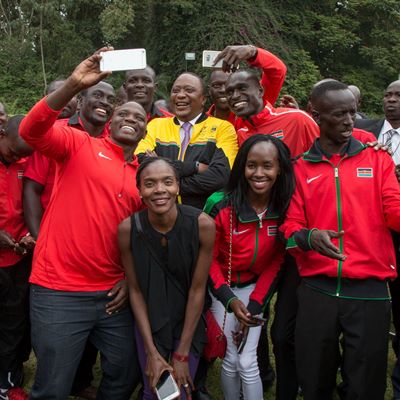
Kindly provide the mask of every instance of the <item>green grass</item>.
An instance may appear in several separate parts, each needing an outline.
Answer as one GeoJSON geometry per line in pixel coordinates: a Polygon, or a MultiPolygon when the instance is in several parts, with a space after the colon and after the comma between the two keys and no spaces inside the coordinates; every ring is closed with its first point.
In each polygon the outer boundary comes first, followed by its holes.
{"type": "MultiPolygon", "coordinates": [[[[210,370],[208,376],[208,388],[213,397],[214,400],[222,400],[223,397],[219,382],[220,378],[220,361],[218,360],[210,370]]],[[[29,390],[33,383],[36,361],[34,356],[32,353],[30,360],[25,365],[25,373],[26,381],[25,388],[29,390]]],[[[387,384],[387,389],[385,397],[385,400],[392,400],[392,388],[390,379],[390,375],[395,361],[395,356],[390,346],[388,358],[389,362],[387,384]]],[[[265,400],[271,400],[275,399],[275,388],[271,387],[264,397],[265,400]]],[[[101,375],[99,364],[98,361],[95,367],[95,374],[96,378],[95,385],[97,385],[101,375]]],[[[136,395],[132,396],[132,400],[136,398],[136,395]]],[[[271,357],[271,362],[274,363],[273,357],[271,357]]],[[[338,397],[334,398],[338,400],[338,397]]]]}
{"type": "MultiPolygon", "coordinates": [[[[218,359],[209,371],[208,375],[207,386],[209,391],[213,397],[214,400],[223,400],[223,397],[220,385],[220,367],[221,363],[218,359]]],[[[389,344],[388,363],[387,388],[385,398],[385,400],[392,400],[392,388],[390,376],[396,359],[390,342],[389,344]]],[[[34,373],[36,362],[34,355],[32,353],[30,359],[25,365],[25,387],[28,391],[33,383],[34,377],[34,373]]],[[[95,367],[95,380],[94,384],[97,386],[99,382],[101,375],[99,360],[98,360],[95,367]]],[[[273,385],[264,396],[264,400],[275,400],[275,388],[273,385]]],[[[270,357],[273,367],[275,367],[272,349],[270,349],[270,357]]],[[[131,399],[136,399],[136,395],[134,394],[131,399]]],[[[340,382],[340,376],[338,376],[338,382],[340,382]]],[[[338,396],[333,399],[339,400],[338,396]]],[[[272,315],[273,313],[273,307],[271,307],[272,315]]],[[[270,322],[273,318],[273,314],[270,319],[270,322]]],[[[268,341],[271,347],[271,340],[268,341]]],[[[274,298],[272,301],[272,306],[274,303],[274,298]]],[[[299,396],[299,400],[303,398],[299,396]]]]}

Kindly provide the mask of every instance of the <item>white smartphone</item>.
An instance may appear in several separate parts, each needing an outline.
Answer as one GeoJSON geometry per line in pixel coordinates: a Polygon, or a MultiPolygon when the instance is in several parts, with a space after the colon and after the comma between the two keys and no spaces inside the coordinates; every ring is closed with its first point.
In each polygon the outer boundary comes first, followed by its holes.
{"type": "Polygon", "coordinates": [[[180,395],[180,391],[173,377],[170,372],[164,371],[159,380],[157,384],[155,389],[158,400],[172,400],[178,398],[180,395]]]}
{"type": "Polygon", "coordinates": [[[202,61],[202,65],[203,67],[214,68],[222,68],[223,60],[221,60],[215,65],[213,65],[215,59],[220,52],[221,51],[205,50],[203,52],[202,61]]]}
{"type": "Polygon", "coordinates": [[[146,68],[146,50],[142,48],[140,49],[134,49],[118,50],[103,52],[100,53],[101,57],[100,64],[100,71],[122,71],[138,69],[142,69],[146,68]]]}

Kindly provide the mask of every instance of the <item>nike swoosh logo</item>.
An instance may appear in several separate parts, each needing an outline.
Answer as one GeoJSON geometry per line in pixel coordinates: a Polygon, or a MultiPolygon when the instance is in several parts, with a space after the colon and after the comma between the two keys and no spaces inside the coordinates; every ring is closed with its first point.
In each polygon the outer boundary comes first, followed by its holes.
{"type": "Polygon", "coordinates": [[[306,181],[308,185],[309,184],[313,181],[321,177],[322,175],[321,173],[320,175],[310,178],[309,177],[306,181]]]}
{"type": "Polygon", "coordinates": [[[234,236],[235,235],[239,235],[244,233],[248,231],[250,230],[248,229],[241,231],[237,231],[235,228],[233,231],[234,236]]]}
{"type": "Polygon", "coordinates": [[[105,155],[101,152],[100,153],[99,151],[98,156],[104,158],[108,160],[113,160],[111,158],[105,155]]]}

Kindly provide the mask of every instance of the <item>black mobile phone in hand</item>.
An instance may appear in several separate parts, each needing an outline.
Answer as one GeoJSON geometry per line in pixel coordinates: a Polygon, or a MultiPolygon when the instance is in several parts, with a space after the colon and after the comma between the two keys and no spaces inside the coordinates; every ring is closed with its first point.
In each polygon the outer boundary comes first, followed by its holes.
{"type": "Polygon", "coordinates": [[[178,398],[180,394],[180,391],[171,373],[167,371],[164,371],[161,376],[156,386],[155,390],[158,400],[170,400],[178,398]]]}
{"type": "Polygon", "coordinates": [[[259,325],[264,325],[267,321],[267,319],[257,315],[254,315],[250,317],[253,321],[259,325]]]}

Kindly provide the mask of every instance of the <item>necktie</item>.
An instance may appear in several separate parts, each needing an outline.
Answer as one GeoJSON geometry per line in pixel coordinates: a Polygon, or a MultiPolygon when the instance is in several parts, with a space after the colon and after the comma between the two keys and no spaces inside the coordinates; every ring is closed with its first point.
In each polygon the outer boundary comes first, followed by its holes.
{"type": "Polygon", "coordinates": [[[183,139],[181,143],[181,148],[179,160],[182,161],[186,150],[190,140],[190,132],[192,125],[190,122],[185,122],[182,126],[182,127],[184,131],[184,135],[183,139]]]}
{"type": "Polygon", "coordinates": [[[398,132],[394,129],[391,129],[385,133],[385,139],[386,137],[385,143],[385,147],[386,145],[391,152],[392,152],[392,141],[393,135],[397,133],[398,132]]]}

